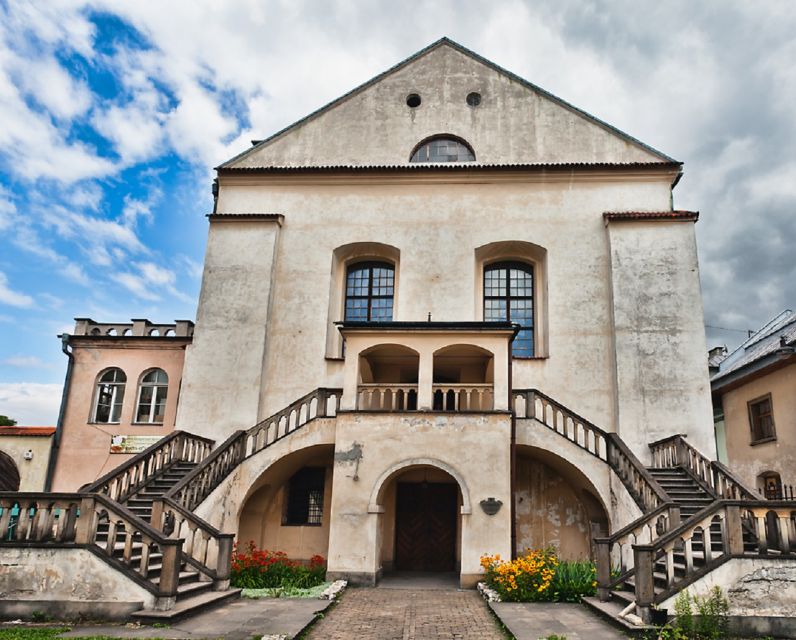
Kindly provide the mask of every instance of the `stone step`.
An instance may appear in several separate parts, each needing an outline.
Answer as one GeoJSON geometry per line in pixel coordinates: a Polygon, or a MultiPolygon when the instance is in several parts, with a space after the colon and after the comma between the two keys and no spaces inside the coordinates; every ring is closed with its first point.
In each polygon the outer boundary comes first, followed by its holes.
{"type": "Polygon", "coordinates": [[[626,607],[628,603],[624,601],[612,599],[602,603],[597,597],[584,597],[583,602],[588,608],[610,623],[622,632],[632,637],[642,638],[647,637],[650,632],[654,632],[656,628],[649,625],[635,626],[625,619],[618,617],[618,614],[626,607]]]}
{"type": "Polygon", "coordinates": [[[140,610],[131,614],[131,618],[139,622],[146,624],[160,623],[171,624],[183,619],[211,609],[227,601],[239,598],[241,589],[231,589],[224,591],[208,591],[188,597],[180,595],[174,607],[167,611],[140,610]]]}

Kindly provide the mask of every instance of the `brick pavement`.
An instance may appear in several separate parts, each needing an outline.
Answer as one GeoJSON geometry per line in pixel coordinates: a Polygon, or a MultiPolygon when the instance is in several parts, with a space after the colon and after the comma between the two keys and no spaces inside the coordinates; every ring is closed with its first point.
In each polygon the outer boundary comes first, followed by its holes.
{"type": "Polygon", "coordinates": [[[325,617],[312,626],[307,640],[505,640],[506,636],[476,591],[405,589],[407,590],[358,588],[347,590],[338,604],[327,612],[325,617]]]}

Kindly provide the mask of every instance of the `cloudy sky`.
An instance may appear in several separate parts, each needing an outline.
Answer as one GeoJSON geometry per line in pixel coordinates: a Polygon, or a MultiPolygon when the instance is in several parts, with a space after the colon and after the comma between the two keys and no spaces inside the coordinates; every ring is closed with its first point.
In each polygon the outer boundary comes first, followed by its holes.
{"type": "Polygon", "coordinates": [[[24,424],[54,424],[66,362],[55,334],[70,330],[75,315],[113,322],[141,316],[161,321],[194,317],[211,195],[212,167],[248,146],[250,138],[263,138],[445,35],[685,163],[685,176],[674,192],[675,206],[702,212],[697,228],[709,344],[734,344],[777,312],[796,304],[796,37],[796,13],[792,2],[588,0],[528,1],[405,0],[155,1],[0,1],[0,414],[10,414],[24,424]]]}

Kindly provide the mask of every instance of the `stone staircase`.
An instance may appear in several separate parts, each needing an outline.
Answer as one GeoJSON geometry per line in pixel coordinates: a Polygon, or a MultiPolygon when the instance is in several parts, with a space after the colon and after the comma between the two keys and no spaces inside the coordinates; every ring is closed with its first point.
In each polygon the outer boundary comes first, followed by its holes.
{"type": "Polygon", "coordinates": [[[786,503],[762,500],[723,464],[708,459],[691,446],[682,435],[676,435],[650,445],[654,464],[646,469],[647,477],[665,492],[665,499],[656,509],[646,510],[641,518],[606,538],[595,538],[598,572],[598,598],[584,598],[588,605],[633,635],[640,635],[650,630],[649,623],[663,624],[666,619],[656,619],[659,605],[726,562],[741,557],[793,556],[795,550],[787,533],[787,519],[792,507],[786,503]]]}
{"type": "MultiPolygon", "coordinates": [[[[131,614],[131,618],[141,623],[171,623],[203,611],[240,596],[241,589],[230,588],[214,592],[214,582],[199,569],[190,563],[188,557],[180,557],[175,602],[170,609],[162,611],[142,609],[131,614]]],[[[151,525],[154,502],[162,499],[168,491],[185,479],[197,466],[196,462],[178,460],[167,467],[134,492],[122,503],[132,514],[151,525]]],[[[146,552],[139,536],[132,535],[132,556],[124,563],[123,558],[128,543],[124,523],[120,522],[112,531],[114,542],[112,557],[153,584],[159,586],[163,567],[163,555],[159,552],[146,552]]],[[[106,545],[111,533],[111,522],[100,522],[93,541],[99,545],[106,545]]]]}

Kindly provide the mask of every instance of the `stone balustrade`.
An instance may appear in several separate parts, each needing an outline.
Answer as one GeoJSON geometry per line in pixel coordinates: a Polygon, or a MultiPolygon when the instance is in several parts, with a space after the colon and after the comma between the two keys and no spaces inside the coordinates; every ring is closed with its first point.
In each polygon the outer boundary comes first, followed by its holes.
{"type": "Polygon", "coordinates": [[[713,503],[682,524],[650,543],[634,545],[635,585],[636,604],[640,615],[646,620],[650,620],[651,608],[676,594],[682,587],[692,582],[695,575],[702,575],[730,557],[766,557],[793,556],[796,551],[796,510],[793,504],[783,501],[720,500],[713,503]]]}
{"type": "Polygon", "coordinates": [[[123,337],[165,337],[188,338],[193,336],[194,328],[194,322],[187,320],[178,320],[173,324],[155,324],[146,319],[132,319],[130,323],[99,323],[89,318],[75,318],[74,336],[83,336],[98,337],[102,336],[123,337]]]}
{"type": "Polygon", "coordinates": [[[359,384],[357,389],[358,393],[356,408],[361,411],[390,411],[395,412],[417,410],[417,402],[418,384],[370,383],[368,384],[359,384]]]}
{"type": "Polygon", "coordinates": [[[493,411],[494,403],[493,387],[491,383],[434,384],[432,385],[435,410],[463,412],[470,411],[493,411]]]}
{"type": "Polygon", "coordinates": [[[142,585],[158,597],[172,600],[176,597],[181,559],[182,540],[169,538],[105,495],[79,493],[0,493],[0,547],[47,543],[51,547],[90,547],[140,576],[142,585]],[[156,565],[160,567],[157,583],[150,579],[156,565]]]}
{"type": "Polygon", "coordinates": [[[683,467],[717,498],[730,499],[747,499],[754,500],[758,498],[754,490],[722,463],[710,460],[687,442],[683,435],[677,434],[650,444],[653,466],[659,468],[683,467]]]}
{"type": "Polygon", "coordinates": [[[171,465],[179,461],[198,463],[205,459],[210,452],[213,441],[208,439],[181,431],[174,431],[152,445],[141,453],[126,461],[83,489],[84,491],[101,493],[118,502],[123,502],[171,465]]]}

